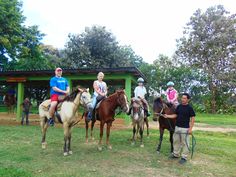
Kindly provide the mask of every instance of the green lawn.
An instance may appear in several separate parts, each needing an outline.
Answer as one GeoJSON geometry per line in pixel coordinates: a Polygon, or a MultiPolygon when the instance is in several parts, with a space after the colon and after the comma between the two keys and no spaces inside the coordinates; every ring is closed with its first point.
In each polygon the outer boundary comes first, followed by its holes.
{"type": "Polygon", "coordinates": [[[197,123],[203,123],[212,125],[223,126],[232,127],[236,128],[236,115],[232,115],[216,114],[205,114],[197,113],[196,120],[197,123]]]}
{"type": "Polygon", "coordinates": [[[160,156],[155,151],[158,138],[158,130],[151,130],[151,135],[149,139],[145,138],[145,148],[140,148],[138,143],[132,147],[130,144],[131,130],[113,130],[111,133],[111,142],[113,146],[113,150],[107,150],[105,147],[102,152],[97,151],[98,129],[95,130],[96,137],[94,142],[85,143],[85,130],[82,128],[74,128],[72,138],[72,145],[73,155],[66,157],[62,156],[63,136],[63,130],[60,128],[49,128],[47,139],[48,146],[46,150],[42,150],[40,142],[41,138],[40,128],[37,126],[0,126],[0,176],[9,177],[15,176],[19,177],[38,176],[54,176],[56,177],[63,176],[67,177],[72,176],[159,176],[189,176],[193,177],[206,176],[235,176],[236,172],[236,133],[214,133],[198,131],[194,132],[197,142],[194,157],[189,163],[183,166],[179,165],[176,161],[172,161],[167,158],[169,154],[170,147],[168,135],[166,132],[160,156]]]}

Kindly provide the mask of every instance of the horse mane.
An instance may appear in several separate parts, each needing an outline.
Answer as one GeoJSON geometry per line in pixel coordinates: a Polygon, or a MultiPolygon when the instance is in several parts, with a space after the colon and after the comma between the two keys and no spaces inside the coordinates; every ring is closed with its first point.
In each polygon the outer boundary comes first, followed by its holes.
{"type": "Polygon", "coordinates": [[[158,98],[154,99],[154,104],[162,104],[163,102],[162,98],[160,97],[156,97],[158,98]]]}
{"type": "Polygon", "coordinates": [[[120,89],[118,90],[117,90],[112,94],[107,97],[107,100],[109,100],[115,96],[116,95],[120,93],[125,93],[124,90],[120,89]]]}
{"type": "Polygon", "coordinates": [[[79,89],[75,89],[72,93],[65,97],[62,101],[69,101],[70,102],[75,100],[73,99],[75,99],[77,95],[80,91],[79,89]]]}

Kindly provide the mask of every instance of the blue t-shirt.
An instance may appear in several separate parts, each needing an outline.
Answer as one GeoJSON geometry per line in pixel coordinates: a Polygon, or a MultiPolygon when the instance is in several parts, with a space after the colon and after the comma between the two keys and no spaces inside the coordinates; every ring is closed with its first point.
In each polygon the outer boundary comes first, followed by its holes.
{"type": "Polygon", "coordinates": [[[52,79],[51,77],[50,84],[51,89],[50,92],[51,96],[52,94],[63,95],[63,93],[54,91],[54,90],[51,88],[56,87],[64,91],[66,91],[66,90],[68,86],[68,82],[65,78],[61,77],[53,77],[52,79]]]}

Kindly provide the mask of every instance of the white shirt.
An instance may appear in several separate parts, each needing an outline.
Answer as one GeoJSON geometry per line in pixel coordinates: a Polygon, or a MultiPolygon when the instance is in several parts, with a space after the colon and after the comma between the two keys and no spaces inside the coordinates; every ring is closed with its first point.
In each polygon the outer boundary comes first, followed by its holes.
{"type": "MultiPolygon", "coordinates": [[[[100,82],[98,81],[99,80],[95,81],[95,83],[98,87],[100,92],[105,93],[106,93],[107,89],[106,91],[107,87],[107,86],[105,82],[104,81],[100,82]]],[[[98,96],[98,94],[95,90],[94,92],[94,95],[97,96],[98,96]]]]}
{"type": "Polygon", "coordinates": [[[147,94],[146,88],[143,86],[137,86],[134,91],[135,98],[142,97],[140,98],[145,98],[145,94],[147,94]]]}

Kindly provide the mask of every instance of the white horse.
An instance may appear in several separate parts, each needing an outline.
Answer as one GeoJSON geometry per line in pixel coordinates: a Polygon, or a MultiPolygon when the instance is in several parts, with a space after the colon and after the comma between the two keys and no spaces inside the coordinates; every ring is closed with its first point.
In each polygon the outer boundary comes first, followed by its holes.
{"type": "MultiPolygon", "coordinates": [[[[85,109],[89,110],[93,107],[92,106],[91,96],[89,92],[89,89],[79,89],[81,88],[77,89],[65,98],[63,102],[61,104],[61,110],[59,111],[58,112],[61,118],[61,123],[63,124],[64,134],[64,156],[66,156],[70,154],[72,154],[71,147],[71,131],[72,127],[78,123],[81,119],[80,119],[76,116],[79,105],[82,105],[85,109]]],[[[46,100],[39,105],[39,110],[40,122],[42,134],[42,148],[45,149],[47,144],[45,140],[46,138],[46,134],[47,128],[50,126],[48,125],[49,113],[48,108],[51,101],[50,100],[46,100]]]]}

